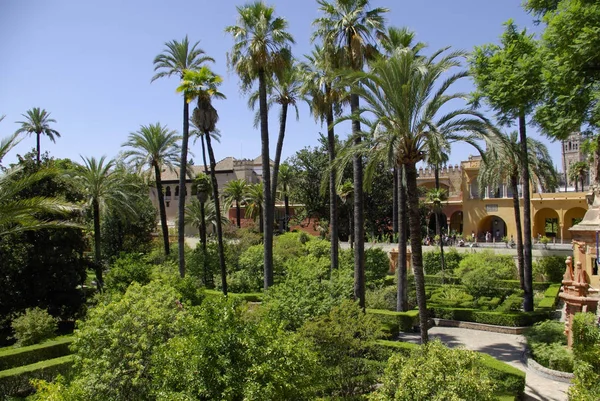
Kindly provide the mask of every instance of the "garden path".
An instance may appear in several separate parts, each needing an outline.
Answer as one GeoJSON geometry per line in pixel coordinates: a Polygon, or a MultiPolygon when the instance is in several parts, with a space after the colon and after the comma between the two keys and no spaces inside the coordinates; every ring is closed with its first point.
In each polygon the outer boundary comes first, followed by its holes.
{"type": "MultiPolygon", "coordinates": [[[[562,401],[567,400],[567,392],[569,384],[548,379],[540,375],[535,371],[526,367],[522,361],[525,350],[525,338],[521,335],[504,334],[459,328],[445,327],[432,327],[429,331],[430,340],[437,338],[450,347],[456,347],[461,346],[471,350],[485,353],[526,372],[526,380],[525,399],[536,401],[562,401]]],[[[420,343],[420,335],[416,333],[400,333],[399,340],[409,342],[420,343]]]]}

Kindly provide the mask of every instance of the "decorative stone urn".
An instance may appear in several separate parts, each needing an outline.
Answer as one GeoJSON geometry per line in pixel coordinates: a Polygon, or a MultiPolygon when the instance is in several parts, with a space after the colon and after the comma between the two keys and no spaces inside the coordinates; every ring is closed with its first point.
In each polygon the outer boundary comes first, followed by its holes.
{"type": "MultiPolygon", "coordinates": [[[[399,253],[397,249],[393,248],[389,253],[390,261],[390,273],[394,274],[398,263],[398,257],[399,253]]],[[[407,246],[406,259],[407,273],[412,271],[412,254],[411,249],[407,246]]]]}

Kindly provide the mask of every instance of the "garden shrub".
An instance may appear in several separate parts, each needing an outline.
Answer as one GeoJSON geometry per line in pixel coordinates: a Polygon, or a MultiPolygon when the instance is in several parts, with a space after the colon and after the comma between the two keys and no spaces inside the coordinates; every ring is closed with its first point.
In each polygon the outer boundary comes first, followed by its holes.
{"type": "Polygon", "coordinates": [[[517,293],[514,293],[505,298],[501,305],[500,304],[496,310],[499,312],[517,312],[522,310],[523,301],[524,301],[523,295],[522,291],[517,293]]]}
{"type": "Polygon", "coordinates": [[[547,368],[564,372],[573,372],[574,361],[572,352],[566,348],[566,346],[559,343],[553,343],[549,344],[541,343],[533,343],[531,346],[532,355],[535,361],[547,368]]]}
{"type": "Polygon", "coordinates": [[[35,344],[55,336],[57,328],[57,320],[53,317],[45,310],[36,307],[26,309],[24,313],[13,319],[11,326],[14,332],[14,337],[16,340],[18,346],[25,346],[35,344]]]}
{"type": "Polygon", "coordinates": [[[390,260],[386,252],[379,248],[370,248],[365,250],[365,273],[366,285],[374,285],[383,282],[390,269],[390,260]]]}
{"type": "Polygon", "coordinates": [[[367,289],[365,297],[366,307],[372,309],[391,310],[395,310],[397,303],[397,289],[395,286],[391,286],[383,286],[371,289],[367,289]]]}
{"type": "Polygon", "coordinates": [[[469,271],[463,274],[461,282],[465,287],[468,293],[476,297],[480,297],[484,296],[491,297],[495,297],[502,296],[504,291],[500,290],[500,282],[498,278],[494,276],[491,272],[487,271],[487,268],[481,268],[481,269],[469,271]]]}
{"type": "Polygon", "coordinates": [[[548,320],[536,324],[526,331],[525,335],[529,344],[538,343],[543,343],[548,344],[557,343],[565,345],[567,344],[567,340],[565,334],[564,335],[565,324],[562,322],[552,320],[548,320]]]}
{"type": "Polygon", "coordinates": [[[141,285],[145,285],[149,283],[151,278],[151,267],[142,253],[129,253],[127,254],[122,254],[111,264],[110,269],[105,278],[106,290],[116,291],[124,293],[132,282],[136,282],[141,285]]]}
{"type": "MultiPolygon", "coordinates": [[[[30,394],[34,389],[31,383],[32,379],[48,381],[54,380],[57,376],[67,374],[72,368],[74,357],[73,355],[67,355],[61,357],[42,361],[32,364],[2,371],[0,371],[0,395],[5,396],[22,396],[26,394],[30,394]]],[[[34,399],[41,400],[57,399],[60,400],[71,401],[71,398],[63,398],[65,394],[57,393],[58,398],[51,398],[44,394],[37,394],[34,399]]]]}
{"type": "Polygon", "coordinates": [[[561,284],[551,284],[548,288],[544,293],[542,298],[539,302],[537,306],[538,309],[551,309],[551,310],[555,309],[559,299],[558,297],[561,288],[561,284]]]}
{"type": "MultiPolygon", "coordinates": [[[[240,255],[239,262],[239,270],[231,272],[230,278],[231,292],[254,292],[263,288],[264,280],[264,246],[262,245],[254,245],[250,247],[240,255]]],[[[283,264],[280,255],[273,254],[273,270],[275,282],[278,282],[283,273],[283,264]]]]}
{"type": "Polygon", "coordinates": [[[430,300],[433,304],[436,304],[444,306],[457,307],[473,307],[473,297],[464,291],[460,289],[448,286],[444,286],[439,288],[432,293],[430,300]]]}
{"type": "Polygon", "coordinates": [[[39,344],[16,348],[12,347],[8,348],[0,349],[0,371],[31,364],[41,361],[61,357],[70,354],[69,346],[73,341],[73,336],[68,336],[49,341],[39,344]]]}
{"type": "Polygon", "coordinates": [[[364,313],[357,303],[348,300],[333,308],[328,314],[306,322],[299,331],[300,335],[311,342],[318,356],[320,365],[325,369],[324,376],[324,393],[330,396],[339,397],[349,397],[364,394],[371,390],[383,369],[383,365],[378,366],[372,361],[377,359],[376,355],[377,351],[374,341],[382,336],[380,324],[374,316],[364,313]]]}
{"type": "MultiPolygon", "coordinates": [[[[307,254],[308,254],[318,258],[329,258],[330,256],[331,243],[326,240],[317,239],[315,240],[308,241],[304,244],[307,254]]],[[[366,257],[366,251],[365,253],[365,259],[366,257]]]]}
{"type": "Polygon", "coordinates": [[[393,355],[390,359],[381,380],[383,385],[368,398],[373,401],[402,400],[410,401],[415,400],[494,400],[495,382],[491,379],[487,370],[475,368],[480,364],[481,357],[475,352],[462,349],[450,349],[443,345],[438,339],[413,350],[408,357],[398,354],[393,355]]]}
{"type": "Polygon", "coordinates": [[[576,360],[586,362],[593,366],[597,373],[600,373],[600,330],[598,326],[598,319],[596,315],[592,313],[577,313],[574,317],[572,326],[573,344],[573,350],[576,360]]]}
{"type": "Polygon", "coordinates": [[[486,324],[511,327],[525,327],[544,320],[548,318],[548,312],[517,312],[507,313],[492,311],[482,311],[471,308],[454,308],[433,306],[428,308],[431,317],[452,320],[472,322],[486,324]]]}
{"type": "MultiPolygon", "coordinates": [[[[219,275],[219,263],[218,244],[213,241],[207,241],[206,252],[206,256],[201,243],[198,243],[195,249],[188,254],[186,258],[186,274],[194,277],[202,282],[204,286],[210,288],[214,287],[215,281],[215,275],[219,275]]],[[[228,251],[233,247],[224,241],[224,251],[226,259],[226,264],[228,271],[235,270],[237,267],[238,260],[231,262],[231,252],[228,251]]]]}
{"type": "Polygon", "coordinates": [[[392,335],[396,334],[401,331],[404,332],[412,332],[419,324],[419,315],[418,310],[411,310],[404,312],[399,312],[387,310],[367,309],[367,313],[371,314],[381,322],[386,332],[392,335]]]}
{"type": "Polygon", "coordinates": [[[484,251],[466,255],[460,262],[458,269],[455,270],[455,274],[461,277],[467,273],[473,271],[480,271],[481,275],[491,274],[495,278],[501,280],[514,280],[518,279],[518,274],[515,262],[511,255],[498,255],[490,251],[484,251]]]}
{"type": "MultiPolygon", "coordinates": [[[[423,263],[425,271],[429,275],[435,275],[441,272],[441,264],[440,251],[436,250],[423,253],[423,263]]],[[[456,248],[445,248],[444,254],[445,264],[445,274],[451,275],[459,266],[460,262],[463,258],[463,254],[457,252],[456,248]]]]}
{"type": "Polygon", "coordinates": [[[566,267],[565,262],[567,257],[561,256],[547,256],[538,260],[533,266],[534,276],[537,279],[539,275],[542,281],[546,281],[554,283],[561,283],[566,267]]]}
{"type": "Polygon", "coordinates": [[[485,311],[486,310],[492,310],[496,309],[501,302],[501,298],[497,297],[492,298],[488,297],[480,297],[475,301],[475,305],[480,309],[485,311]]]}
{"type": "MultiPolygon", "coordinates": [[[[306,248],[303,242],[300,241],[300,233],[292,233],[290,232],[274,237],[273,254],[277,256],[283,263],[290,259],[297,258],[306,254],[307,252],[306,248]]],[[[310,241],[310,246],[311,244],[317,241],[310,241]]]]}

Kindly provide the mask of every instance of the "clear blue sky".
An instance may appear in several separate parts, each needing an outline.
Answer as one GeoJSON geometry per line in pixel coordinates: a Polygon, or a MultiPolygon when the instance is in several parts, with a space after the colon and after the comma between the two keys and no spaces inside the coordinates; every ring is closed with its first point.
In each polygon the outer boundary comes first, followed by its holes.
{"type": "MultiPolygon", "coordinates": [[[[179,81],[175,78],[150,82],[153,72],[153,58],[163,50],[165,41],[182,39],[186,34],[217,62],[211,68],[225,78],[222,90],[228,99],[214,103],[221,115],[218,127],[222,135],[221,143],[214,146],[217,160],[227,156],[253,158],[260,154],[260,132],[253,127],[253,114],[247,107],[246,97],[240,94],[237,76],[227,70],[226,55],[232,45],[232,38],[223,32],[225,27],[236,23],[236,6],[244,3],[239,0],[147,1],[2,0],[0,10],[0,113],[7,116],[0,124],[0,139],[17,130],[21,114],[33,107],[46,108],[57,121],[54,127],[62,134],[55,145],[46,138],[42,139],[42,151],[48,150],[52,156],[80,161],[79,155],[115,157],[129,134],[143,124],[160,122],[180,131],[182,126],[182,99],[175,91],[179,81]]],[[[391,8],[386,20],[390,26],[407,26],[417,33],[417,40],[428,43],[431,49],[448,46],[469,51],[476,45],[497,41],[503,30],[502,23],[512,17],[520,27],[539,30],[520,6],[521,0],[484,1],[480,0],[372,0],[372,5],[391,8]]],[[[296,42],[293,52],[298,59],[310,51],[311,23],[319,14],[315,0],[271,0],[278,15],[286,18],[296,42]]],[[[301,104],[299,121],[289,117],[283,156],[287,158],[303,147],[316,144],[319,132],[326,132],[309,116],[306,104],[301,104]]],[[[35,137],[27,137],[4,160],[5,165],[35,146],[35,137]]],[[[457,163],[476,151],[464,145],[452,148],[451,163],[457,163]]],[[[274,109],[270,116],[272,158],[276,139],[278,114],[274,109]]],[[[548,142],[556,165],[560,168],[560,145],[548,142]]],[[[200,143],[191,144],[197,165],[201,160],[200,143]]],[[[465,79],[455,90],[470,91],[473,84],[465,79]]],[[[337,133],[346,138],[349,127],[341,126],[337,133]]]]}

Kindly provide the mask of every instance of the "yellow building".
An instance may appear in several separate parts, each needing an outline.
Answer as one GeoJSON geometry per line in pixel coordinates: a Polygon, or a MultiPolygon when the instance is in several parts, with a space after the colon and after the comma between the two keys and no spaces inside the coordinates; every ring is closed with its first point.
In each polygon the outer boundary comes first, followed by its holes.
{"type": "MultiPolygon", "coordinates": [[[[445,167],[439,172],[440,186],[447,190],[449,199],[443,210],[446,226],[453,232],[462,233],[466,236],[476,235],[479,241],[484,241],[488,231],[493,241],[499,241],[504,237],[516,236],[516,227],[512,196],[512,192],[506,184],[498,188],[486,188],[483,196],[480,196],[477,179],[481,161],[481,157],[471,156],[459,165],[445,167]]],[[[564,192],[542,193],[531,187],[531,210],[532,232],[533,237],[546,236],[559,243],[571,243],[570,228],[582,219],[588,208],[584,192],[564,192]]],[[[418,186],[432,189],[435,184],[433,168],[421,168],[419,171],[418,186]]],[[[523,199],[521,195],[520,202],[522,223],[523,199]]]]}

